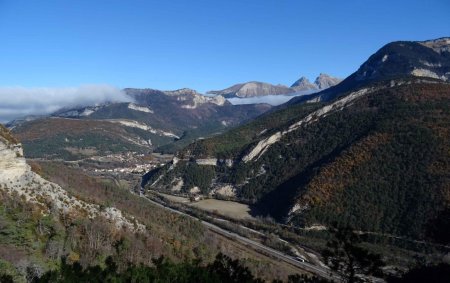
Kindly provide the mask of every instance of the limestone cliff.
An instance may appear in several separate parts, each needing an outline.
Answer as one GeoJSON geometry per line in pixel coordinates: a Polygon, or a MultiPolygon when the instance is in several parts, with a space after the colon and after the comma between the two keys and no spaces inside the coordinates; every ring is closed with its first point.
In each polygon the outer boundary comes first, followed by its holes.
{"type": "Polygon", "coordinates": [[[96,204],[88,203],[68,194],[65,190],[58,185],[48,181],[32,171],[23,155],[22,145],[12,136],[6,128],[0,125],[0,189],[12,195],[17,194],[22,200],[39,205],[42,209],[42,214],[47,214],[52,210],[57,209],[60,213],[69,214],[82,217],[94,218],[98,216],[102,216],[109,220],[119,228],[125,227],[134,230],[141,230],[146,228],[143,225],[139,224],[123,215],[121,211],[113,207],[102,209],[96,204]]]}

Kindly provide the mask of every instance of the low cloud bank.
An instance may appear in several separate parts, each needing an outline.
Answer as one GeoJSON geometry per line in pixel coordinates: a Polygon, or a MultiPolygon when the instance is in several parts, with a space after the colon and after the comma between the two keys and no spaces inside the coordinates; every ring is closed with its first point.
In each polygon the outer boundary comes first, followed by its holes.
{"type": "Polygon", "coordinates": [[[49,114],[63,108],[70,107],[96,105],[108,102],[132,102],[132,99],[119,89],[109,85],[85,85],[85,86],[66,88],[36,88],[14,87],[0,87],[0,122],[4,123],[8,121],[30,115],[42,115],[49,114]]]}
{"type": "Polygon", "coordinates": [[[229,98],[228,101],[234,105],[247,104],[253,104],[264,103],[269,104],[273,106],[276,106],[285,103],[291,99],[295,97],[310,94],[316,92],[314,91],[306,91],[304,92],[300,92],[293,95],[269,95],[256,97],[242,98],[229,98]]]}

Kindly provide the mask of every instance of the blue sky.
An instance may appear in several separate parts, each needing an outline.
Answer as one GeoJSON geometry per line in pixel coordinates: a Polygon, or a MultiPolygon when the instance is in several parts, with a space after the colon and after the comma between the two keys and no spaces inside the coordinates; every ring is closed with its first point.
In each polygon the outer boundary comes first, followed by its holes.
{"type": "Polygon", "coordinates": [[[225,88],[235,83],[253,80],[290,85],[302,75],[313,79],[321,72],[341,77],[345,77],[357,69],[369,56],[386,43],[397,40],[423,40],[450,35],[450,0],[397,1],[371,0],[347,1],[254,0],[228,0],[224,1],[188,0],[154,1],[116,0],[44,0],[40,1],[0,0],[0,87],[22,86],[27,87],[64,87],[88,84],[107,84],[119,87],[148,87],[162,89],[173,89],[188,87],[202,91],[225,88]]]}

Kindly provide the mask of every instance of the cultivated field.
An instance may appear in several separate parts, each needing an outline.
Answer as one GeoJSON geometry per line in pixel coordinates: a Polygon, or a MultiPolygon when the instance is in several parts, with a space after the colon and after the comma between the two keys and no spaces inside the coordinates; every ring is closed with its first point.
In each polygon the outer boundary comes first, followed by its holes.
{"type": "Polygon", "coordinates": [[[248,205],[236,202],[213,199],[206,199],[191,203],[190,205],[197,208],[211,212],[215,212],[222,215],[233,218],[238,219],[244,219],[253,218],[250,214],[250,209],[248,205]]]}
{"type": "Polygon", "coordinates": [[[162,196],[173,202],[183,203],[196,208],[210,212],[214,212],[218,214],[239,220],[253,218],[250,214],[250,208],[248,205],[236,202],[213,199],[206,199],[195,202],[190,202],[189,198],[160,193],[158,193],[162,196]]]}

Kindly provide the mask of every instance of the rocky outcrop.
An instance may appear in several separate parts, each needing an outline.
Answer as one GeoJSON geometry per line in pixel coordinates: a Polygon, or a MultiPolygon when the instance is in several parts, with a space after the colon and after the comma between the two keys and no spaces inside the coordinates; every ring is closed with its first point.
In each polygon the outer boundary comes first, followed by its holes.
{"type": "Polygon", "coordinates": [[[148,125],[144,123],[140,123],[140,122],[134,120],[116,119],[111,119],[109,120],[105,120],[113,123],[117,123],[128,127],[136,128],[151,132],[151,133],[156,134],[161,136],[165,136],[179,139],[179,136],[178,136],[173,133],[164,131],[159,129],[155,129],[148,125]]]}
{"type": "Polygon", "coordinates": [[[445,37],[443,38],[436,39],[434,40],[430,40],[419,42],[421,44],[427,47],[432,49],[436,52],[440,54],[445,53],[450,53],[450,37],[445,37]]]}
{"type": "Polygon", "coordinates": [[[200,105],[207,103],[211,103],[219,106],[223,106],[226,102],[226,99],[222,96],[219,95],[214,97],[209,97],[198,94],[197,94],[192,97],[192,100],[193,104],[186,104],[181,106],[182,108],[189,109],[195,109],[200,105]]]}
{"type": "Polygon", "coordinates": [[[237,191],[235,187],[231,184],[218,184],[211,190],[210,194],[213,195],[225,197],[236,197],[237,191]]]}
{"type": "Polygon", "coordinates": [[[141,112],[147,113],[151,113],[153,114],[154,112],[149,107],[141,106],[138,105],[133,103],[129,103],[128,105],[128,109],[129,109],[141,112]]]}
{"type": "Polygon", "coordinates": [[[200,95],[200,93],[199,93],[195,90],[187,88],[184,88],[175,90],[167,91],[163,91],[163,93],[169,96],[193,96],[200,95]]]}
{"type": "Polygon", "coordinates": [[[83,217],[93,218],[101,216],[115,224],[119,228],[125,227],[132,230],[142,230],[146,228],[132,219],[125,217],[121,211],[113,207],[101,209],[99,205],[88,203],[70,195],[58,185],[44,179],[39,175],[31,171],[31,167],[26,162],[23,153],[21,144],[10,142],[14,140],[7,134],[0,132],[0,189],[11,195],[16,194],[25,201],[39,205],[42,209],[42,213],[46,214],[55,209],[59,210],[60,213],[76,215],[83,217]]]}
{"type": "Polygon", "coordinates": [[[203,165],[216,166],[217,164],[217,159],[215,158],[208,158],[206,159],[196,159],[195,162],[199,165],[203,165]]]}

